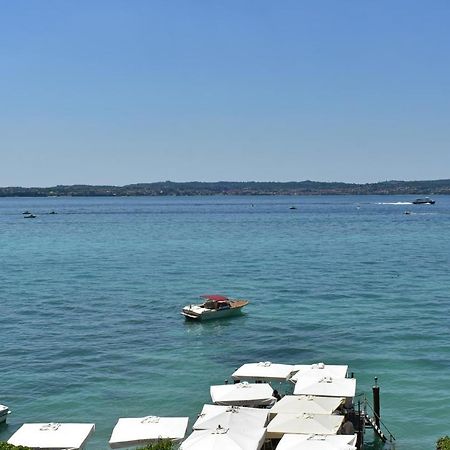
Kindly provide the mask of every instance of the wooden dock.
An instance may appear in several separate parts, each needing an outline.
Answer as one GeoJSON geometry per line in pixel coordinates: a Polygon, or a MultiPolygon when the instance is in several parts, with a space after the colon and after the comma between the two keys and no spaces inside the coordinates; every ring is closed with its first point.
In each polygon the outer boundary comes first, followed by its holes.
{"type": "MultiPolygon", "coordinates": [[[[395,438],[381,420],[378,411],[377,413],[364,395],[363,398],[359,400],[351,417],[351,419],[358,437],[357,446],[358,450],[364,450],[365,446],[365,433],[367,429],[371,429],[377,438],[384,444],[386,449],[395,450],[395,438]]],[[[380,394],[378,389],[376,395],[380,394]]],[[[379,396],[378,398],[378,409],[379,407],[379,396]]]]}

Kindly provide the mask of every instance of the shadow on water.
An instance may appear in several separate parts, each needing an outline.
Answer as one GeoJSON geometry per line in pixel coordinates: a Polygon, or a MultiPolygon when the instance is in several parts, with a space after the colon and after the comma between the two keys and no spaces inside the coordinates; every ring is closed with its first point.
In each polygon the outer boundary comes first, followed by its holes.
{"type": "Polygon", "coordinates": [[[184,323],[187,328],[188,332],[192,331],[196,331],[203,332],[224,330],[231,327],[236,323],[243,325],[247,318],[245,314],[240,315],[220,318],[221,319],[213,319],[204,321],[200,321],[192,319],[185,319],[184,323]]]}
{"type": "Polygon", "coordinates": [[[387,443],[386,444],[382,442],[382,441],[378,439],[374,439],[373,441],[366,440],[364,443],[364,450],[388,450],[392,447],[387,443]]]}

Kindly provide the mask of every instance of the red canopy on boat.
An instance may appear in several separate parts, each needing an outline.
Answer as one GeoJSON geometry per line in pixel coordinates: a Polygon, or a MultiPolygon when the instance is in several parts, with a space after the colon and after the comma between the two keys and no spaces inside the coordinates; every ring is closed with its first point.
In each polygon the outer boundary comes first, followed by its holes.
{"type": "Polygon", "coordinates": [[[201,295],[201,299],[202,298],[209,300],[221,302],[223,301],[227,301],[230,300],[226,297],[221,295],[212,295],[204,294],[206,295],[201,295]]]}

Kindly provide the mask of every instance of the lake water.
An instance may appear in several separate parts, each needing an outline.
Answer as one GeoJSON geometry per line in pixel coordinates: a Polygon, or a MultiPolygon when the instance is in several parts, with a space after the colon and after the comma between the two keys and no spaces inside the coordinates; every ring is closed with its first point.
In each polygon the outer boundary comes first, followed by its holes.
{"type": "Polygon", "coordinates": [[[244,362],[314,363],[347,364],[358,379],[358,391],[370,394],[374,375],[379,377],[382,419],[397,438],[397,450],[430,450],[439,436],[450,433],[450,197],[436,196],[436,205],[407,205],[412,196],[271,197],[75,198],[0,198],[0,364],[1,370],[0,401],[12,409],[7,426],[0,427],[0,439],[7,440],[22,422],[81,421],[96,423],[96,431],[87,448],[104,449],[117,418],[153,415],[188,415],[193,419],[209,399],[209,385],[220,384],[244,362]],[[251,300],[243,317],[208,323],[186,323],[178,311],[204,293],[220,293],[251,300]],[[24,219],[21,213],[26,210],[36,213],[37,219],[24,219]]]}

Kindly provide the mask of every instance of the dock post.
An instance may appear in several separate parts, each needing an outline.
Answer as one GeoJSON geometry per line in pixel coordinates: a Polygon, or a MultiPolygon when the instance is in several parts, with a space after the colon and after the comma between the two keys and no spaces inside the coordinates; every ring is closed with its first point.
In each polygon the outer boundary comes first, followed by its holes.
{"type": "Polygon", "coordinates": [[[357,438],[357,448],[361,450],[362,449],[364,448],[364,439],[365,423],[365,419],[364,412],[361,408],[361,403],[359,399],[358,401],[358,417],[357,438]]]}
{"type": "Polygon", "coordinates": [[[374,377],[375,383],[373,387],[373,397],[374,417],[375,423],[379,429],[380,427],[380,389],[378,385],[378,379],[376,376],[375,379],[374,377]]]}

